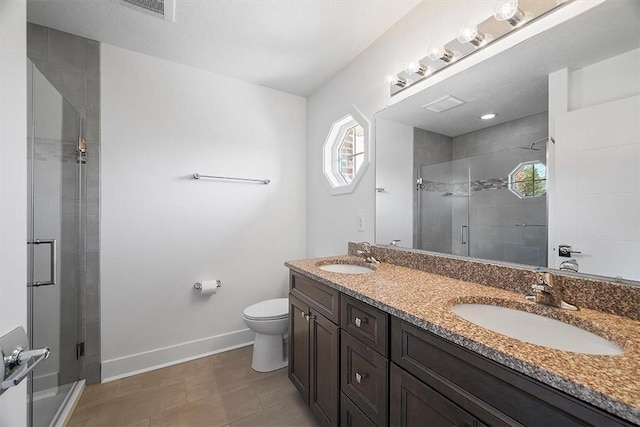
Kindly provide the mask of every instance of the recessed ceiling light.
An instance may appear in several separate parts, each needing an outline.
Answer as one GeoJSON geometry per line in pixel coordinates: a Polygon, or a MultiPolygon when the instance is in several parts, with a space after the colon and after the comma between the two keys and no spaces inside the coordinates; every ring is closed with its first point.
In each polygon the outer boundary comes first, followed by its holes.
{"type": "Polygon", "coordinates": [[[481,116],[480,115],[480,119],[485,120],[489,120],[494,118],[497,117],[497,113],[487,113],[489,114],[485,114],[481,116]]]}

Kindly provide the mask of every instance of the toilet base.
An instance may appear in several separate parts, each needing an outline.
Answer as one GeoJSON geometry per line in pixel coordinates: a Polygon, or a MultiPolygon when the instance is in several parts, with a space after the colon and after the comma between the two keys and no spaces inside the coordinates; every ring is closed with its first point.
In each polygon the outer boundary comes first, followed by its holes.
{"type": "Polygon", "coordinates": [[[252,365],[252,369],[259,372],[269,372],[286,367],[288,363],[287,351],[284,345],[283,335],[267,335],[256,333],[255,342],[253,348],[252,365]]]}

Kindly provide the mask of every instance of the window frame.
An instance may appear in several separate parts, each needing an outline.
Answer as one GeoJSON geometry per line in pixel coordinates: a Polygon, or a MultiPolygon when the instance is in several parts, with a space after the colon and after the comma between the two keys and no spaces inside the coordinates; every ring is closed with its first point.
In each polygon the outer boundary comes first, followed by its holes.
{"type": "MultiPolygon", "coordinates": [[[[346,115],[332,123],[323,146],[323,172],[333,195],[350,193],[354,191],[365,172],[370,162],[370,123],[354,106],[351,111],[346,115]],[[340,150],[348,131],[359,125],[363,130],[363,135],[362,154],[355,154],[362,157],[362,162],[350,182],[345,179],[339,169],[340,150]]],[[[354,149],[356,148],[354,139],[354,149]]]]}
{"type": "Polygon", "coordinates": [[[521,162],[508,174],[508,187],[510,191],[520,199],[527,199],[541,197],[546,195],[548,190],[547,183],[548,182],[547,175],[547,166],[542,160],[533,160],[531,161],[521,162]],[[522,169],[528,166],[531,166],[535,172],[535,166],[539,164],[545,167],[545,172],[544,179],[540,179],[536,180],[534,175],[532,180],[524,181],[517,181],[515,177],[522,169]],[[535,194],[529,195],[525,194],[516,188],[517,184],[521,183],[531,182],[534,189],[535,189],[535,182],[544,182],[544,190],[539,194],[535,194]]]}

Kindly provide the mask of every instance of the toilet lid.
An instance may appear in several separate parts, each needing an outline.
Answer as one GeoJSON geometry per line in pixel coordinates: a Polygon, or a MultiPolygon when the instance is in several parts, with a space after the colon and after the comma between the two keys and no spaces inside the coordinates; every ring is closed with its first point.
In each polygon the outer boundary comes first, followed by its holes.
{"type": "Polygon", "coordinates": [[[249,319],[258,320],[274,320],[288,317],[289,307],[288,298],[278,298],[263,301],[252,305],[248,307],[244,310],[244,316],[249,319]]]}

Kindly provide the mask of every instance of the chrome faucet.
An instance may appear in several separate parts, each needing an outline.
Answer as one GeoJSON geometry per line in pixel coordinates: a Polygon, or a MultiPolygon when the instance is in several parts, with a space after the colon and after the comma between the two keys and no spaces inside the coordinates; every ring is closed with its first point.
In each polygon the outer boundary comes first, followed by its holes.
{"type": "Polygon", "coordinates": [[[555,285],[555,278],[551,272],[541,269],[536,271],[536,281],[531,286],[532,293],[525,295],[525,299],[534,302],[574,311],[578,310],[577,306],[564,302],[560,291],[555,285]]]}
{"type": "Polygon", "coordinates": [[[380,263],[374,256],[373,257],[371,244],[367,242],[363,242],[359,244],[362,248],[362,250],[357,250],[357,252],[356,252],[358,256],[362,256],[364,258],[365,262],[372,264],[380,264],[380,263]]]}
{"type": "Polygon", "coordinates": [[[567,260],[560,263],[559,268],[560,270],[565,271],[578,272],[579,265],[578,264],[577,260],[572,258],[572,259],[567,260]]]}

